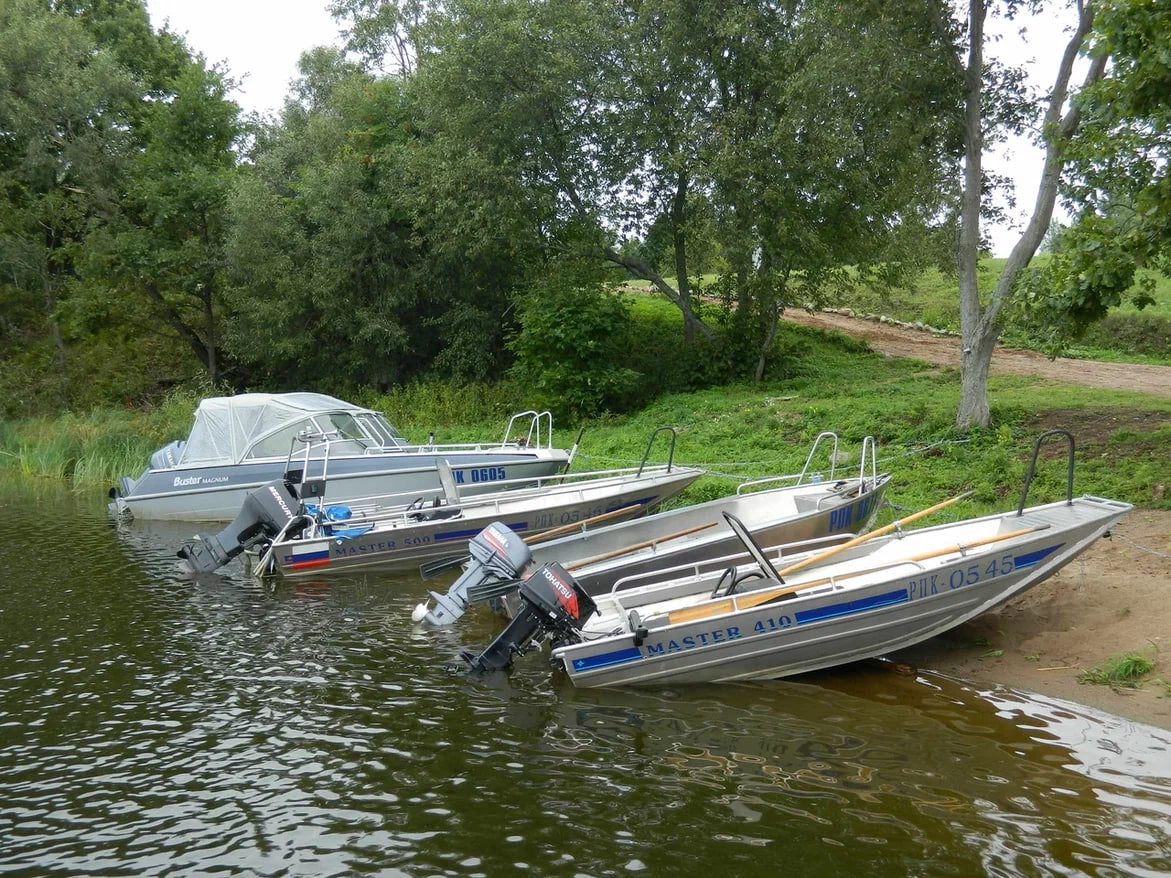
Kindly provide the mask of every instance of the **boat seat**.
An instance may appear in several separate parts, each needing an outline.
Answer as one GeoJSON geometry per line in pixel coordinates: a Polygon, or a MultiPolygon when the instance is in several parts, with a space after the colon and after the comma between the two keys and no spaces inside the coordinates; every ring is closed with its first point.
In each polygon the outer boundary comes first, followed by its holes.
{"type": "Polygon", "coordinates": [[[459,491],[449,462],[445,459],[437,459],[436,468],[446,504],[451,507],[458,507],[460,503],[459,491]]]}

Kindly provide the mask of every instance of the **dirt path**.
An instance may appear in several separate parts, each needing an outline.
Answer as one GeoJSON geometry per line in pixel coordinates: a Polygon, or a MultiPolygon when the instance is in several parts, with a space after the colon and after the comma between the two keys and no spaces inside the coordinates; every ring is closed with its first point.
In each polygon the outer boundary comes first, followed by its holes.
{"type": "MultiPolygon", "coordinates": [[[[1053,360],[1035,351],[997,347],[992,360],[992,374],[1031,376],[1107,389],[1125,389],[1171,398],[1171,366],[1142,365],[1059,358],[1053,360]]],[[[958,338],[829,312],[810,313],[804,310],[790,309],[784,312],[785,319],[800,324],[826,330],[834,330],[865,340],[875,351],[888,356],[915,358],[939,366],[958,368],[960,359],[960,342],[958,338]]]]}

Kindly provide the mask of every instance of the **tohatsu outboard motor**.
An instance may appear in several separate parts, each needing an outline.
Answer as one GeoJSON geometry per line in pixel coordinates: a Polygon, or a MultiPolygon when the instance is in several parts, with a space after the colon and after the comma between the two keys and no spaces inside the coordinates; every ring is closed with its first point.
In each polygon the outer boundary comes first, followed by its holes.
{"type": "Polygon", "coordinates": [[[469,542],[470,558],[463,573],[443,595],[432,590],[433,608],[421,603],[412,615],[413,621],[426,623],[438,627],[452,624],[461,617],[470,603],[495,596],[500,591],[492,587],[498,585],[507,590],[514,588],[533,558],[526,542],[501,522],[493,522],[469,542]]]}
{"type": "Polygon", "coordinates": [[[519,586],[522,609],[490,646],[477,656],[465,651],[460,657],[469,665],[469,672],[487,672],[507,669],[512,663],[513,657],[524,653],[546,636],[556,645],[580,640],[579,633],[586,620],[596,611],[596,603],[559,564],[552,562],[539,568],[519,586]]]}
{"type": "Polygon", "coordinates": [[[283,479],[268,483],[252,491],[246,496],[240,512],[232,522],[216,535],[201,534],[181,547],[177,553],[192,573],[211,573],[223,566],[246,549],[263,541],[276,538],[293,520],[304,517],[301,513],[301,501],[291,481],[283,479]]]}

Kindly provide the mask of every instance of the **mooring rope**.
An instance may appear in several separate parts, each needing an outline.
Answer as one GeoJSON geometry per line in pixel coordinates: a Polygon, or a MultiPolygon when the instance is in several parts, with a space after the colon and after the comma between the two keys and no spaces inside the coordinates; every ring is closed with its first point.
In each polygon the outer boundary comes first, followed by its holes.
{"type": "Polygon", "coordinates": [[[1143,545],[1130,538],[1123,534],[1113,531],[1111,536],[1129,544],[1134,547],[1146,553],[1153,555],[1162,559],[1171,560],[1171,555],[1143,545]]]}

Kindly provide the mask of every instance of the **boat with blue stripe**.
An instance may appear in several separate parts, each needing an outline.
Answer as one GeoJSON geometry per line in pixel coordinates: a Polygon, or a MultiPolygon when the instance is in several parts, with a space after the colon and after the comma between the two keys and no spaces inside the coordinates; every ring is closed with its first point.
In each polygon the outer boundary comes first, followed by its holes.
{"type": "MultiPolygon", "coordinates": [[[[1055,431],[1069,440],[1070,466],[1066,500],[1041,505],[1025,506],[1041,442],[1054,434],[1046,433],[1036,443],[1018,508],[1011,511],[918,529],[902,527],[964,498],[965,494],[871,533],[811,552],[805,544],[762,549],[740,520],[725,512],[726,525],[740,539],[742,550],[699,569],[690,564],[619,580],[608,593],[588,596],[561,567],[562,591],[575,589],[591,610],[561,624],[550,623],[549,600],[541,621],[542,638],[550,640],[552,664],[563,668],[575,685],[585,687],[721,682],[780,678],[883,655],[934,637],[1006,602],[1049,577],[1103,536],[1132,508],[1128,503],[1092,496],[1073,497],[1073,437],[1064,431],[1055,431]]],[[[488,669],[494,656],[515,656],[532,644],[500,644],[500,637],[472,666],[488,669]]],[[[519,588],[527,610],[536,573],[519,588]]]]}
{"type": "Polygon", "coordinates": [[[291,578],[301,575],[377,569],[384,570],[404,569],[432,559],[466,553],[468,541],[492,523],[500,523],[521,534],[537,534],[555,528],[569,528],[600,519],[615,521],[640,516],[681,492],[703,474],[703,470],[674,464],[573,474],[529,480],[529,484],[490,495],[476,495],[463,500],[456,489],[441,502],[389,507],[347,509],[348,516],[342,521],[305,519],[302,529],[290,528],[276,538],[258,560],[254,571],[261,574],[277,573],[291,578]]]}

